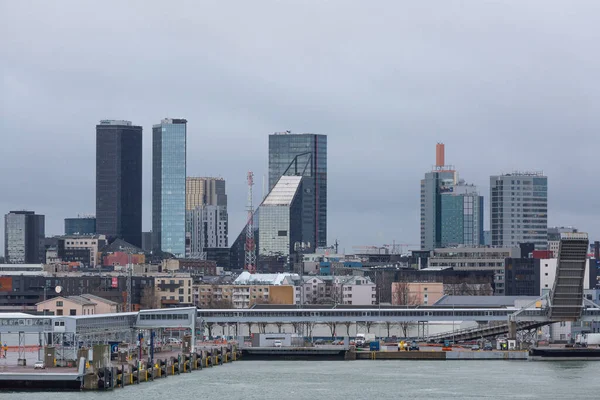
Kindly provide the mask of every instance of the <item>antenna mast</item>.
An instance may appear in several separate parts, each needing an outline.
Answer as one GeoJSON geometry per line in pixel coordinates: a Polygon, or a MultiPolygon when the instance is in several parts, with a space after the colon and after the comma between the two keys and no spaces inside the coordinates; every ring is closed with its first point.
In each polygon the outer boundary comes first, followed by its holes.
{"type": "Polygon", "coordinates": [[[247,209],[248,215],[248,219],[246,227],[245,259],[245,269],[251,273],[255,273],[256,269],[256,263],[255,242],[254,238],[253,215],[253,204],[252,187],[254,183],[253,180],[253,172],[249,171],[247,175],[248,191],[247,209]]]}

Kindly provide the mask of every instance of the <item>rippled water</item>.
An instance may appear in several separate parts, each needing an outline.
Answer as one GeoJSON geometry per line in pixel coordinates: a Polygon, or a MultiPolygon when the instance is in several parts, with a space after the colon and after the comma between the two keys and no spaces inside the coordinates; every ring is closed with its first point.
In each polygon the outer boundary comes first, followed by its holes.
{"type": "Polygon", "coordinates": [[[379,361],[360,360],[356,361],[241,361],[204,370],[107,392],[35,393],[0,393],[0,399],[14,400],[43,398],[49,400],[101,399],[129,400],[134,398],[146,400],[186,398],[223,400],[236,399],[250,400],[255,399],[328,399],[396,399],[400,398],[425,399],[592,399],[600,398],[600,362],[456,361],[379,361]]]}

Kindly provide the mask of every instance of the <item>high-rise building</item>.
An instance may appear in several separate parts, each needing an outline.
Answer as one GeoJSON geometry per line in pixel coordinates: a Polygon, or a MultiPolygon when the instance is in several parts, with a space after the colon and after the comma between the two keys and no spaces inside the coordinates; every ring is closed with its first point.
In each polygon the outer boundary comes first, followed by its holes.
{"type": "Polygon", "coordinates": [[[64,222],[65,226],[65,235],[69,236],[72,235],[94,235],[96,232],[96,218],[92,216],[82,216],[84,217],[70,218],[65,218],[64,222]]]}
{"type": "Polygon", "coordinates": [[[483,229],[484,217],[484,203],[483,196],[480,196],[475,186],[466,184],[461,179],[458,184],[450,187],[442,187],[441,192],[441,247],[446,247],[458,245],[462,245],[475,246],[484,244],[484,234],[483,229]]]}
{"type": "Polygon", "coordinates": [[[281,133],[276,133],[269,136],[269,192],[274,188],[281,176],[303,176],[313,178],[312,187],[308,187],[310,182],[306,181],[305,195],[312,197],[313,207],[304,209],[307,214],[302,219],[312,221],[314,234],[310,235],[304,235],[310,242],[312,247],[327,247],[327,136],[320,134],[292,134],[288,131],[281,133]]]}
{"type": "Polygon", "coordinates": [[[223,178],[205,177],[186,177],[186,210],[192,210],[197,207],[203,205],[212,205],[227,206],[227,198],[225,186],[225,181],[223,178]]]}
{"type": "Polygon", "coordinates": [[[509,174],[490,176],[490,201],[492,246],[514,247],[521,243],[533,243],[536,249],[546,249],[548,244],[548,196],[547,177],[540,172],[514,172],[509,174]]]}
{"type": "Polygon", "coordinates": [[[445,154],[444,144],[438,143],[436,147],[436,164],[432,171],[426,173],[424,178],[421,182],[421,203],[420,210],[421,250],[431,250],[448,246],[463,245],[483,245],[483,197],[479,195],[476,187],[458,179],[458,174],[453,166],[445,165],[445,154]]]}
{"type": "MultiPolygon", "coordinates": [[[[306,224],[303,218],[305,211],[305,206],[312,210],[312,198],[305,189],[314,186],[313,178],[298,176],[282,176],[259,207],[260,211],[259,226],[259,244],[258,253],[259,257],[272,256],[288,256],[294,253],[296,243],[307,243],[304,229],[308,228],[312,230],[312,224],[306,224]]],[[[312,237],[312,231],[307,233],[312,237]]]]}
{"type": "Polygon", "coordinates": [[[102,120],[96,127],[96,233],[106,235],[109,241],[119,238],[137,246],[141,246],[142,218],[142,127],[132,125],[131,121],[113,120],[102,120]]]}
{"type": "Polygon", "coordinates": [[[172,254],[177,257],[185,257],[186,189],[186,151],[187,119],[163,119],[160,124],[153,125],[153,140],[152,209],[153,213],[152,217],[153,245],[155,249],[172,254]]]}
{"type": "Polygon", "coordinates": [[[207,259],[206,248],[221,248],[228,247],[228,228],[227,197],[225,187],[225,182],[222,178],[200,177],[187,177],[186,182],[186,257],[198,259],[207,259]]]}
{"type": "Polygon", "coordinates": [[[45,215],[36,215],[34,211],[12,211],[5,215],[5,262],[12,264],[32,264],[45,262],[45,250],[44,246],[45,230],[45,215]]]}

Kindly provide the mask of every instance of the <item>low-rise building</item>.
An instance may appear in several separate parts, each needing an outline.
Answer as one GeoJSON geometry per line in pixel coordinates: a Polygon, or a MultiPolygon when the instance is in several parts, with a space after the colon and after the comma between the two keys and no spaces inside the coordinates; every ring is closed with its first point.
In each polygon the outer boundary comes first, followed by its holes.
{"type": "Polygon", "coordinates": [[[154,276],[155,290],[155,302],[158,307],[165,307],[181,305],[188,305],[193,304],[193,296],[192,291],[193,281],[190,274],[178,273],[174,274],[162,274],[154,276]]]}
{"type": "Polygon", "coordinates": [[[444,294],[444,284],[441,282],[394,282],[392,285],[392,305],[431,305],[438,301],[444,294]]]}
{"type": "Polygon", "coordinates": [[[43,301],[36,304],[38,312],[42,312],[48,315],[67,316],[92,315],[96,314],[96,303],[84,297],[78,296],[61,296],[43,301]]]}

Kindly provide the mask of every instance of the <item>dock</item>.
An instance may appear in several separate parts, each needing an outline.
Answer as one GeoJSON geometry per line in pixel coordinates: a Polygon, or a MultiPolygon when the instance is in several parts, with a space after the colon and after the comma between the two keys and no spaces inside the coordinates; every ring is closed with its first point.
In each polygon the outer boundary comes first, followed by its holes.
{"type": "MultiPolygon", "coordinates": [[[[159,354],[153,362],[136,360],[110,361],[108,357],[97,358],[95,362],[90,362],[83,356],[78,359],[76,368],[48,366],[44,369],[34,369],[33,365],[27,366],[0,366],[0,390],[60,390],[64,391],[97,390],[101,391],[118,389],[130,385],[134,385],[209,368],[237,361],[242,356],[235,343],[217,346],[211,345],[201,346],[193,353],[168,352],[164,354],[159,354]]],[[[101,353],[108,354],[108,345],[94,346],[94,354],[101,353]]],[[[87,349],[80,353],[87,354],[87,349]]]]}

